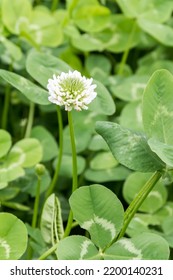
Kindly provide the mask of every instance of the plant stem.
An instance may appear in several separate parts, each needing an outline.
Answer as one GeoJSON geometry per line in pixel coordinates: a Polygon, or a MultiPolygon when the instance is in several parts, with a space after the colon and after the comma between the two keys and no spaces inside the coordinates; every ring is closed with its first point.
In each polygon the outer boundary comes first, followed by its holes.
{"type": "Polygon", "coordinates": [[[58,243],[55,244],[45,252],[37,259],[39,260],[44,260],[50,255],[57,249],[58,243]]]}
{"type": "Polygon", "coordinates": [[[32,228],[36,228],[37,224],[38,211],[39,207],[40,193],[41,179],[39,175],[38,178],[37,187],[35,200],[34,207],[34,211],[32,221],[32,228]]]}
{"type": "Polygon", "coordinates": [[[51,10],[52,12],[56,10],[59,2],[59,0],[53,0],[52,3],[51,10]]]}
{"type": "MultiPolygon", "coordinates": [[[[124,223],[121,231],[117,239],[116,240],[119,239],[124,236],[126,230],[130,222],[137,211],[141,205],[153,188],[160,178],[161,178],[162,174],[160,171],[156,171],[146,183],[131,203],[127,209],[125,213],[124,219],[124,223]]],[[[113,241],[115,242],[115,240],[113,241]]]]}
{"type": "Polygon", "coordinates": [[[38,5],[42,4],[41,3],[40,4],[41,0],[35,0],[35,4],[38,5]]]}
{"type": "Polygon", "coordinates": [[[59,131],[59,152],[58,156],[57,163],[54,175],[49,187],[46,193],[46,198],[52,194],[53,192],[58,178],[61,165],[63,152],[63,126],[61,110],[59,106],[56,106],[57,108],[58,123],[59,131]]]}
{"type": "MultiPolygon", "coordinates": [[[[32,223],[31,224],[32,228],[36,228],[37,224],[38,211],[39,207],[40,194],[41,178],[42,177],[38,176],[37,187],[36,191],[36,195],[34,205],[34,210],[32,219],[32,223]]],[[[32,259],[33,251],[32,247],[31,247],[29,243],[28,250],[28,260],[31,260],[32,259]]],[[[31,238],[30,239],[31,241],[31,238]]]]}
{"type": "Polygon", "coordinates": [[[131,32],[128,39],[126,49],[123,54],[122,59],[120,63],[119,69],[117,74],[120,75],[122,75],[124,70],[125,65],[129,54],[130,49],[130,45],[137,27],[136,22],[134,22],[131,32]]]}
{"type": "MultiPolygon", "coordinates": [[[[7,119],[9,110],[10,100],[10,95],[11,85],[9,84],[7,84],[5,90],[5,96],[3,109],[2,116],[2,124],[1,122],[2,129],[6,129],[7,127],[7,119]]],[[[9,66],[9,71],[12,72],[13,70],[13,64],[12,62],[9,66]]]]}
{"type": "Polygon", "coordinates": [[[35,104],[32,102],[30,102],[29,111],[28,119],[26,129],[24,138],[26,138],[30,137],[30,135],[33,123],[34,118],[35,104]]]}
{"type": "MultiPolygon", "coordinates": [[[[77,188],[78,184],[77,167],[77,162],[76,147],[75,142],[74,129],[73,124],[72,113],[68,111],[68,120],[70,132],[71,143],[72,155],[73,173],[72,191],[72,194],[77,188]]],[[[68,219],[67,224],[64,235],[64,237],[68,236],[71,230],[73,221],[73,215],[71,209],[69,215],[68,219]]]]}
{"type": "Polygon", "coordinates": [[[2,117],[2,129],[6,129],[7,127],[7,118],[9,109],[10,97],[10,88],[11,88],[9,84],[6,86],[5,95],[5,97],[3,110],[2,117]]]}

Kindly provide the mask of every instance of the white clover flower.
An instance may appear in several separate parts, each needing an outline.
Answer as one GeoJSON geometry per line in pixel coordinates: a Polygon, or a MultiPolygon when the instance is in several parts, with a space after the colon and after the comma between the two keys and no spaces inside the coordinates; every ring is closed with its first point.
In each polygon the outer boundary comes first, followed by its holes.
{"type": "Polygon", "coordinates": [[[49,79],[48,82],[47,89],[48,87],[49,95],[48,100],[51,102],[56,104],[60,106],[65,106],[65,110],[67,111],[71,111],[73,109],[80,111],[83,109],[85,110],[89,109],[87,105],[93,101],[93,100],[97,95],[98,94],[94,91],[97,85],[93,84],[92,85],[93,79],[91,78],[89,79],[84,76],[81,76],[81,73],[75,70],[75,71],[66,73],[62,72],[59,76],[53,75],[53,79],[49,79]]]}

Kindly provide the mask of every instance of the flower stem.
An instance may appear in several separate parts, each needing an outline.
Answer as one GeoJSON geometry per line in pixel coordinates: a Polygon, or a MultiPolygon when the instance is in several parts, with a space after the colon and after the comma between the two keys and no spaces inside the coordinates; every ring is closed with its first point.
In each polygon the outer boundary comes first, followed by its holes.
{"type": "Polygon", "coordinates": [[[37,187],[35,200],[34,207],[34,211],[32,221],[32,228],[36,228],[37,224],[38,211],[39,207],[40,193],[41,179],[39,175],[38,178],[37,187]]]}
{"type": "MultiPolygon", "coordinates": [[[[10,95],[11,85],[9,84],[7,84],[5,90],[5,96],[3,109],[2,116],[2,124],[1,122],[2,129],[6,129],[7,127],[7,119],[9,110],[10,100],[10,95]]],[[[11,73],[13,70],[13,64],[12,62],[9,66],[9,69],[8,69],[11,73]]]]}
{"type": "Polygon", "coordinates": [[[131,32],[128,39],[126,48],[123,54],[122,59],[120,63],[119,69],[117,74],[120,75],[122,75],[124,70],[125,65],[129,54],[131,42],[135,33],[137,25],[136,26],[136,22],[134,22],[131,32]]]}
{"type": "Polygon", "coordinates": [[[2,125],[1,123],[2,129],[6,129],[7,127],[7,119],[9,110],[10,98],[10,91],[11,87],[8,83],[5,90],[5,97],[3,110],[2,117],[2,125]]]}
{"type": "Polygon", "coordinates": [[[34,118],[35,104],[32,102],[30,102],[29,111],[28,119],[26,129],[24,138],[26,138],[30,137],[30,135],[33,123],[34,118]]]}
{"type": "Polygon", "coordinates": [[[56,10],[59,2],[59,0],[53,0],[52,3],[51,10],[52,12],[56,10]]]}
{"type": "MultiPolygon", "coordinates": [[[[161,178],[162,174],[160,171],[156,171],[146,183],[131,203],[127,209],[125,213],[124,219],[124,223],[121,231],[117,239],[116,240],[119,239],[124,236],[126,230],[130,222],[137,211],[141,205],[153,188],[160,178],[161,178]]],[[[115,242],[115,240],[113,241],[115,242]]]]}
{"type": "Polygon", "coordinates": [[[63,126],[61,110],[59,106],[56,106],[57,110],[58,121],[59,133],[59,152],[58,156],[57,163],[54,175],[52,180],[46,193],[46,198],[52,194],[53,192],[58,178],[61,165],[63,152],[63,126]]]}
{"type": "MultiPolygon", "coordinates": [[[[73,173],[72,191],[72,194],[77,188],[78,184],[77,167],[77,160],[76,149],[75,140],[74,131],[72,115],[71,111],[68,111],[68,120],[70,132],[71,143],[72,155],[73,173]]],[[[73,215],[71,209],[69,215],[67,223],[67,225],[65,230],[64,237],[68,236],[71,230],[73,221],[73,215]]]]}
{"type": "MultiPolygon", "coordinates": [[[[36,191],[36,195],[34,205],[34,210],[32,219],[32,223],[31,224],[32,228],[36,228],[37,224],[38,212],[39,206],[40,194],[41,178],[42,177],[38,176],[37,187],[36,191]]],[[[31,246],[29,244],[28,251],[28,259],[30,260],[32,259],[33,251],[31,246]]]]}

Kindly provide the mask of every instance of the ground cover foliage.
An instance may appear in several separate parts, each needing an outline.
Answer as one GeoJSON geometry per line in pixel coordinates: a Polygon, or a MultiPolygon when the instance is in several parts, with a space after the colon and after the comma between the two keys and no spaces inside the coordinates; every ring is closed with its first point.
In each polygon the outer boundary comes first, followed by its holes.
{"type": "Polygon", "coordinates": [[[173,16],[173,2],[169,0],[68,0],[64,1],[52,0],[0,0],[0,259],[63,259],[67,260],[90,259],[108,260],[125,259],[173,259],[173,85],[173,16]],[[54,74],[58,74],[76,70],[86,77],[93,78],[93,83],[97,85],[97,96],[89,106],[88,110],[66,112],[63,108],[49,102],[47,84],[54,74]]]}

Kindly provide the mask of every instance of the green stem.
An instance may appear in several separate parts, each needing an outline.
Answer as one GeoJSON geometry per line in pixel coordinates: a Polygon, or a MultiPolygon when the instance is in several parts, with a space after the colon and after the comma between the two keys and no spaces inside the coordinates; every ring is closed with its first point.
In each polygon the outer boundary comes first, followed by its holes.
{"type": "MultiPolygon", "coordinates": [[[[5,90],[5,96],[3,109],[2,116],[2,125],[1,123],[2,129],[6,129],[7,127],[7,121],[9,109],[10,101],[10,95],[11,85],[9,84],[7,84],[5,90]]],[[[9,71],[12,72],[13,70],[13,64],[12,62],[9,66],[9,71]]]]}
{"type": "Polygon", "coordinates": [[[30,135],[33,123],[34,118],[35,104],[32,102],[30,102],[29,112],[27,124],[24,138],[26,138],[30,137],[30,135]]]}
{"type": "Polygon", "coordinates": [[[53,0],[52,3],[51,10],[52,12],[56,10],[59,2],[59,0],[53,0]]]}
{"type": "MultiPolygon", "coordinates": [[[[78,184],[77,167],[77,160],[76,147],[75,142],[74,129],[73,124],[72,113],[68,111],[68,120],[70,132],[71,143],[72,155],[73,174],[72,190],[72,194],[77,188],[78,184]]],[[[67,223],[67,225],[65,230],[64,237],[68,236],[70,233],[72,227],[73,221],[73,215],[71,209],[69,215],[67,223]]]]}
{"type": "Polygon", "coordinates": [[[134,22],[131,32],[128,39],[126,49],[123,54],[122,59],[120,63],[119,69],[117,74],[120,75],[122,75],[124,70],[125,65],[129,54],[131,42],[135,33],[137,25],[136,26],[136,22],[134,22]]]}
{"type": "Polygon", "coordinates": [[[35,4],[38,5],[42,4],[41,3],[41,0],[35,0],[35,4]]]}
{"type": "Polygon", "coordinates": [[[5,97],[3,109],[2,118],[2,129],[6,129],[7,127],[7,119],[9,110],[10,98],[10,92],[11,86],[8,84],[7,84],[5,92],[5,97]]]}
{"type": "MultiPolygon", "coordinates": [[[[121,231],[117,239],[119,239],[124,236],[126,230],[130,222],[137,211],[141,205],[153,188],[160,178],[161,178],[162,174],[160,171],[156,171],[146,183],[134,199],[131,203],[127,209],[125,213],[124,219],[124,223],[121,231]]],[[[114,241],[115,243],[115,240],[114,241]]]]}
{"type": "Polygon", "coordinates": [[[39,260],[44,260],[50,255],[57,249],[58,243],[55,244],[45,252],[37,259],[39,260]]]}
{"type": "Polygon", "coordinates": [[[54,175],[49,187],[46,193],[46,198],[52,194],[53,192],[58,178],[61,165],[63,152],[63,126],[61,110],[59,106],[57,106],[58,125],[59,129],[59,151],[57,163],[54,175]]]}
{"type": "Polygon", "coordinates": [[[38,211],[39,207],[40,193],[41,179],[38,175],[38,180],[36,194],[34,206],[34,211],[32,221],[32,228],[36,228],[37,224],[38,211]]]}
{"type": "MultiPolygon", "coordinates": [[[[31,224],[32,228],[36,228],[37,224],[38,212],[39,207],[40,193],[41,179],[38,175],[38,179],[37,186],[36,195],[34,205],[34,210],[32,219],[32,223],[31,224]]],[[[28,251],[28,259],[30,260],[32,259],[33,251],[31,246],[29,244],[28,251]]]]}

